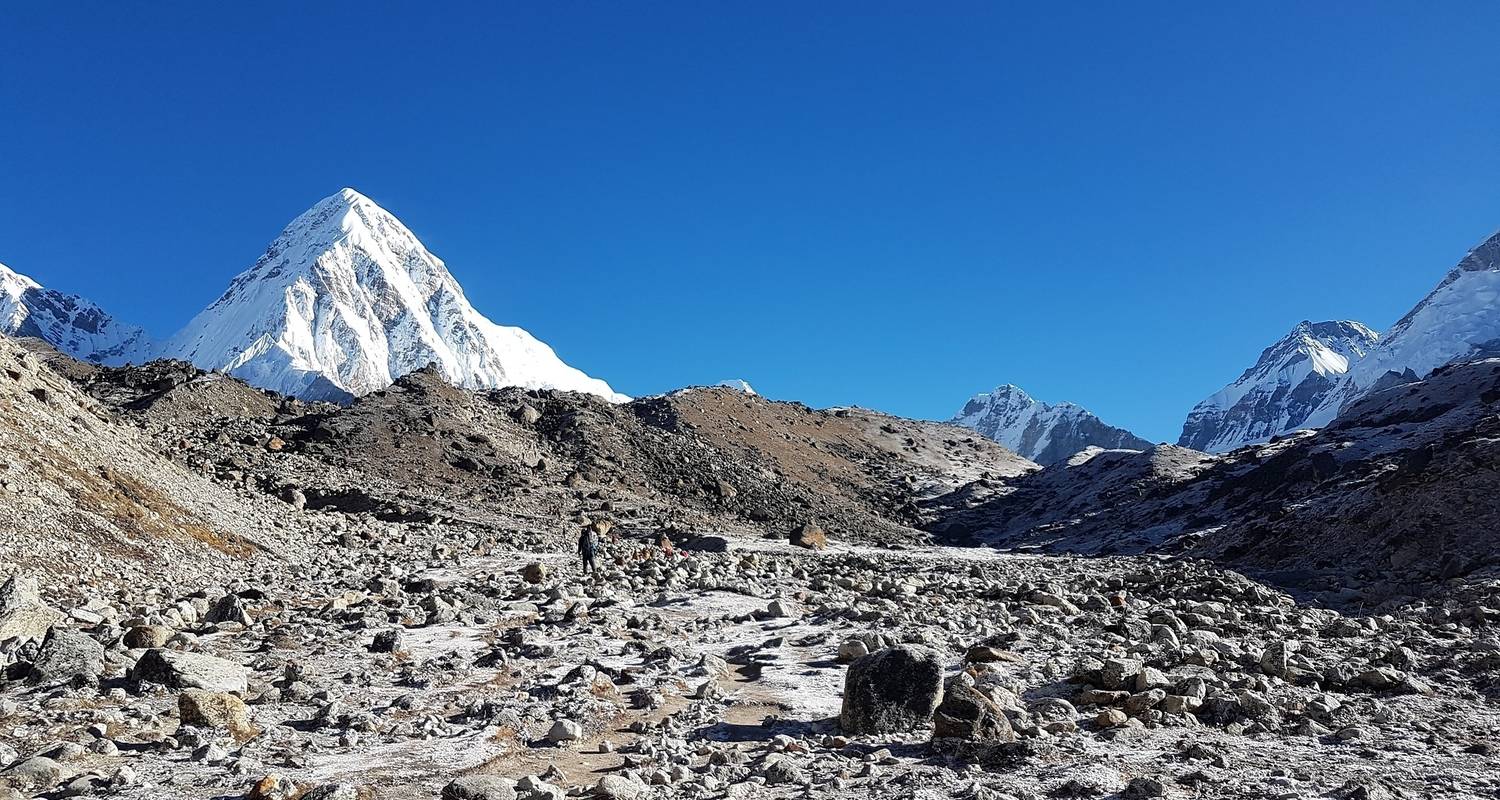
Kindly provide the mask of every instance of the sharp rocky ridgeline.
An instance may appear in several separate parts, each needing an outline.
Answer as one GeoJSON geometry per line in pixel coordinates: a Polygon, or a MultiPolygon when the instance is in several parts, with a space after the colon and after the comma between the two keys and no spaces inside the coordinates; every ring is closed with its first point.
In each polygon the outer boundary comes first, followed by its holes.
{"type": "Polygon", "coordinates": [[[1124,429],[1108,425],[1086,409],[1071,403],[1049,404],[1036,400],[1019,387],[1007,384],[989,392],[977,394],[966,403],[952,423],[975,431],[1040,464],[1056,463],[1090,447],[1140,450],[1150,448],[1152,443],[1124,429]]]}
{"type": "Polygon", "coordinates": [[[1205,452],[1222,452],[1301,429],[1312,413],[1322,406],[1354,365],[1358,364],[1378,343],[1379,335],[1357,321],[1302,322],[1282,339],[1263,351],[1257,362],[1232,383],[1191,409],[1177,444],[1205,452]]]}

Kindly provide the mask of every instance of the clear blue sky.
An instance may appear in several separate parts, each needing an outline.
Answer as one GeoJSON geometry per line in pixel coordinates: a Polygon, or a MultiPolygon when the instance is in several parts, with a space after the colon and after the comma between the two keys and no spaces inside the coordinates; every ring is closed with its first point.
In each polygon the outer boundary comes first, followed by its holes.
{"type": "Polygon", "coordinates": [[[528,327],[570,362],[634,395],[742,376],[768,395],[820,406],[855,403],[913,417],[948,418],[971,393],[1010,381],[1049,401],[1073,400],[1152,439],[1175,440],[1188,407],[1235,376],[1299,319],[1354,318],[1383,329],[1420,298],[1471,245],[1500,226],[1499,3],[807,3],[10,3],[0,10],[0,261],[57,288],[80,292],[160,335],[170,334],[253,262],[283,225],[313,202],[349,184],[396,213],[452,268],[477,306],[498,322],[528,327]]]}

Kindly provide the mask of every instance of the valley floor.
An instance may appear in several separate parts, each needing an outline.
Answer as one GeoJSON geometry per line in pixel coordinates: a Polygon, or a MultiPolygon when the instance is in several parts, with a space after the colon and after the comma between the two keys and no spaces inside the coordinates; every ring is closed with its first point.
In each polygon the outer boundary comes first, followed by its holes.
{"type": "Polygon", "coordinates": [[[127,634],[104,653],[96,687],[68,670],[88,671],[86,652],[41,684],[18,674],[0,686],[0,764],[16,762],[0,775],[0,798],[102,794],[131,798],[557,798],[571,794],[608,797],[1494,797],[1500,790],[1500,711],[1494,701],[1500,642],[1473,619],[1487,608],[1364,618],[1306,606],[1249,579],[1204,564],[1151,558],[1032,556],[962,548],[890,549],[834,543],[822,552],[795,548],[781,538],[728,537],[729,551],[660,553],[651,539],[622,534],[610,545],[602,576],[581,578],[569,534],[515,518],[517,531],[376,523],[293,564],[259,563],[213,587],[146,587],[81,606],[70,623],[107,642],[110,628],[127,634]],[[839,722],[848,656],[900,642],[936,651],[948,678],[973,685],[992,699],[1015,735],[992,741],[933,739],[930,725],[899,733],[846,737],[839,722]],[[208,654],[249,668],[245,708],[184,706],[186,674],[126,677],[146,645],[208,654]],[[393,630],[395,647],[374,646],[393,630]]]}

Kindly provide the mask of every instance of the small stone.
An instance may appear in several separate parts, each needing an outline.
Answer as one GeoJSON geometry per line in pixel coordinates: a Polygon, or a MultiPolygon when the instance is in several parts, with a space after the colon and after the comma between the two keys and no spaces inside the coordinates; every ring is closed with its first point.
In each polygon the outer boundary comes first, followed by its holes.
{"type": "Polygon", "coordinates": [[[1111,708],[1102,712],[1095,717],[1095,724],[1101,728],[1114,728],[1125,724],[1130,719],[1125,712],[1118,709],[1111,708]]]}
{"type": "Polygon", "coordinates": [[[53,759],[37,756],[10,766],[0,773],[0,784],[7,784],[18,791],[38,793],[52,788],[58,784],[62,775],[62,767],[53,759]]]}
{"type": "Polygon", "coordinates": [[[1133,684],[1134,679],[1144,668],[1144,663],[1137,659],[1110,659],[1105,661],[1100,673],[1100,678],[1105,688],[1118,690],[1130,688],[1133,684]]]}
{"type": "Polygon", "coordinates": [[[790,533],[788,538],[790,543],[796,546],[816,550],[824,550],[828,545],[827,533],[821,527],[811,523],[806,523],[797,527],[790,533]]]}
{"type": "Polygon", "coordinates": [[[768,606],[766,610],[766,615],[771,618],[793,618],[800,617],[801,611],[796,604],[784,599],[774,599],[768,606]]]}
{"type": "Polygon", "coordinates": [[[44,604],[40,597],[38,582],[33,578],[14,575],[0,586],[0,642],[9,639],[42,640],[50,628],[66,619],[63,613],[44,604]]]}
{"type": "Polygon", "coordinates": [[[359,800],[357,788],[351,784],[343,783],[325,784],[314,788],[301,796],[300,800],[359,800]]]}
{"type": "Polygon", "coordinates": [[[553,725],[546,736],[547,741],[558,744],[575,741],[583,738],[584,732],[582,726],[575,722],[568,720],[558,720],[553,725]]]}
{"type": "Polygon", "coordinates": [[[867,655],[870,652],[868,646],[863,640],[856,638],[851,638],[841,643],[837,653],[837,660],[846,663],[867,655]]]}
{"type": "Polygon", "coordinates": [[[238,740],[243,741],[255,736],[258,732],[250,722],[248,707],[240,697],[230,693],[199,690],[188,690],[181,693],[178,698],[179,717],[184,725],[226,730],[238,740]]]}
{"type": "Polygon", "coordinates": [[[173,634],[173,629],[160,625],[144,625],[133,627],[128,630],[124,637],[124,643],[127,648],[134,649],[141,649],[160,648],[165,646],[173,634]]]}
{"type": "Polygon", "coordinates": [[[369,647],[369,651],[375,653],[397,653],[400,649],[402,630],[394,628],[381,631],[375,634],[369,647]]]}
{"type": "Polygon", "coordinates": [[[955,683],[947,689],[934,715],[934,737],[1007,742],[1015,741],[1015,734],[1003,710],[991,699],[973,687],[963,683],[955,683]]]}
{"type": "Polygon", "coordinates": [[[1124,800],[1142,800],[1167,796],[1166,785],[1160,780],[1150,777],[1135,777],[1127,784],[1122,794],[1124,800]]]}

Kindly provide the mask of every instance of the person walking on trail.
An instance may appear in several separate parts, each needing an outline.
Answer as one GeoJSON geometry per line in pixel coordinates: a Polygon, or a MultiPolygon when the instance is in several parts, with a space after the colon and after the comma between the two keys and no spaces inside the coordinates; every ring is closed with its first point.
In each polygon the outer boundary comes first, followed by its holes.
{"type": "Polygon", "coordinates": [[[598,572],[596,560],[597,552],[599,545],[599,538],[593,526],[585,526],[578,540],[579,553],[582,561],[582,571],[586,575],[592,572],[597,576],[598,572]]]}

